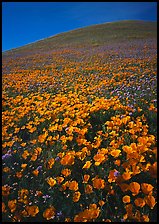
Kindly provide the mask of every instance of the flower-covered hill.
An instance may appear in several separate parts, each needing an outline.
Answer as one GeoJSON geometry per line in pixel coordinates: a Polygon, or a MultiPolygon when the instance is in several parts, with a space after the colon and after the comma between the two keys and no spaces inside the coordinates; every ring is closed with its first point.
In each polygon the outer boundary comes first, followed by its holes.
{"type": "Polygon", "coordinates": [[[156,23],[137,21],[122,21],[120,22],[97,25],[65,33],[19,48],[3,53],[2,58],[2,188],[2,221],[50,222],[85,222],[89,221],[116,222],[130,221],[141,222],[157,221],[157,99],[157,30],[156,23]]]}

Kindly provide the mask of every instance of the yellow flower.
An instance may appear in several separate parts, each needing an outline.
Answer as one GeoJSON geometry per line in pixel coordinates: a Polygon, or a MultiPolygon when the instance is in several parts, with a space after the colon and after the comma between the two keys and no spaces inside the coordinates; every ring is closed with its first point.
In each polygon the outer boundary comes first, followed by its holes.
{"type": "Polygon", "coordinates": [[[91,162],[89,161],[87,161],[82,168],[83,169],[89,169],[91,165],[91,162]]]}
{"type": "Polygon", "coordinates": [[[46,209],[43,213],[43,217],[47,220],[53,219],[55,216],[55,209],[52,205],[51,207],[46,209]]]}
{"type": "Polygon", "coordinates": [[[56,184],[56,180],[51,177],[49,179],[48,177],[47,183],[52,187],[56,184]]]}

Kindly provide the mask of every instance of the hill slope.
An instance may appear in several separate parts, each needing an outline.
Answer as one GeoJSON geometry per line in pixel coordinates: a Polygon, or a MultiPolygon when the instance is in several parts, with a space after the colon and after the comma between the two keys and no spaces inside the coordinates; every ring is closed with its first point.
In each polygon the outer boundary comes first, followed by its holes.
{"type": "Polygon", "coordinates": [[[157,222],[157,46],[156,23],[137,21],[123,21],[88,27],[57,35],[4,53],[2,67],[3,74],[2,80],[2,209],[4,222],[44,222],[48,221],[55,222],[130,222],[157,222]]]}
{"type": "Polygon", "coordinates": [[[119,21],[121,22],[104,23],[106,24],[95,25],[59,34],[27,45],[14,49],[10,51],[4,52],[4,55],[10,55],[11,53],[15,53],[19,54],[20,52],[24,52],[35,50],[35,51],[39,49],[42,51],[52,50],[57,49],[63,47],[78,47],[76,46],[89,47],[96,46],[113,43],[122,41],[139,39],[156,38],[157,36],[157,22],[131,21],[119,21]]]}

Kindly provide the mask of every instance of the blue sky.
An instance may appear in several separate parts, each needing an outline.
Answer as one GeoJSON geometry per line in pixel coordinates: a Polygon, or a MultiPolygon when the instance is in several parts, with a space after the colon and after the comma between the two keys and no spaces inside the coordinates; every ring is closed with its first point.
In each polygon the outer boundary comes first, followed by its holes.
{"type": "Polygon", "coordinates": [[[157,2],[2,2],[2,52],[7,50],[25,45],[47,37],[55,35],[59,33],[91,25],[122,20],[136,20],[157,21],[157,2]]]}

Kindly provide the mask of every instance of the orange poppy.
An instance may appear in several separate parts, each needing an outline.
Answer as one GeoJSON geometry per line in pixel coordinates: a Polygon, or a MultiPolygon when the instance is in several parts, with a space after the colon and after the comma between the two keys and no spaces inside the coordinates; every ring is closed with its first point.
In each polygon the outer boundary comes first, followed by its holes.
{"type": "Polygon", "coordinates": [[[79,190],[78,189],[78,182],[76,181],[70,181],[69,184],[69,189],[75,191],[79,190]]]}
{"type": "Polygon", "coordinates": [[[60,184],[63,182],[64,178],[59,176],[57,176],[56,179],[59,185],[60,184]]]}
{"type": "Polygon", "coordinates": [[[133,172],[125,172],[122,174],[122,178],[125,180],[129,180],[131,177],[131,173],[133,172]]]}
{"type": "Polygon", "coordinates": [[[154,187],[150,184],[146,183],[142,183],[141,186],[141,188],[144,194],[148,194],[152,193],[152,191],[154,187]]]}
{"type": "Polygon", "coordinates": [[[137,195],[139,192],[140,188],[140,184],[136,182],[133,182],[129,184],[129,189],[132,193],[133,196],[137,195]]]}
{"type": "Polygon", "coordinates": [[[63,165],[73,165],[74,163],[74,156],[70,154],[65,155],[61,160],[60,163],[63,165]]]}
{"type": "Polygon", "coordinates": [[[8,201],[8,207],[10,208],[11,212],[14,212],[16,209],[17,200],[16,199],[8,201]]]}
{"type": "Polygon", "coordinates": [[[117,157],[120,155],[121,150],[112,150],[110,153],[112,156],[116,158],[117,157]]]}
{"type": "Polygon", "coordinates": [[[126,195],[122,198],[123,203],[130,203],[130,196],[126,195]]]}
{"type": "Polygon", "coordinates": [[[39,172],[37,169],[32,172],[35,176],[38,176],[39,172]]]}
{"type": "Polygon", "coordinates": [[[43,213],[43,217],[47,220],[53,219],[55,216],[55,209],[52,205],[51,207],[46,209],[43,213]]]}
{"type": "Polygon", "coordinates": [[[6,213],[7,210],[6,209],[5,203],[3,201],[2,204],[2,213],[6,213]]]}
{"type": "Polygon", "coordinates": [[[89,161],[87,161],[82,168],[83,169],[89,169],[91,165],[91,162],[89,161]]]}
{"type": "Polygon", "coordinates": [[[85,188],[85,193],[88,194],[92,193],[93,191],[93,187],[91,185],[87,184],[85,188]]]}
{"type": "Polygon", "coordinates": [[[106,160],[106,156],[105,155],[101,153],[97,153],[93,158],[95,161],[95,165],[98,166],[104,161],[106,160]]]}
{"type": "Polygon", "coordinates": [[[67,168],[65,170],[64,168],[61,172],[61,174],[62,174],[66,177],[70,175],[71,174],[71,170],[67,168]]]}
{"type": "Polygon", "coordinates": [[[156,203],[155,198],[151,195],[148,195],[147,197],[146,195],[144,199],[146,203],[151,209],[153,209],[156,203]]]}
{"type": "Polygon", "coordinates": [[[56,180],[51,177],[49,179],[48,177],[47,183],[52,187],[56,184],[56,180]]]}
{"type": "Polygon", "coordinates": [[[90,177],[90,175],[86,175],[86,173],[83,178],[83,183],[87,183],[90,177]]]}
{"type": "Polygon", "coordinates": [[[55,162],[55,159],[54,158],[50,158],[47,163],[47,168],[50,169],[52,168],[55,162]]]}
{"type": "Polygon", "coordinates": [[[80,198],[81,194],[79,191],[75,191],[77,192],[74,192],[73,196],[73,200],[74,202],[78,202],[80,198]]]}
{"type": "Polygon", "coordinates": [[[38,206],[34,205],[32,206],[26,206],[26,208],[25,208],[28,213],[28,215],[33,216],[31,217],[35,217],[39,212],[39,210],[38,206]]]}
{"type": "Polygon", "coordinates": [[[145,205],[145,200],[142,198],[136,198],[134,202],[136,206],[140,207],[144,207],[145,205]]]}
{"type": "Polygon", "coordinates": [[[103,179],[99,178],[94,178],[92,179],[93,185],[93,187],[99,189],[103,189],[105,186],[105,181],[103,179]]]}

